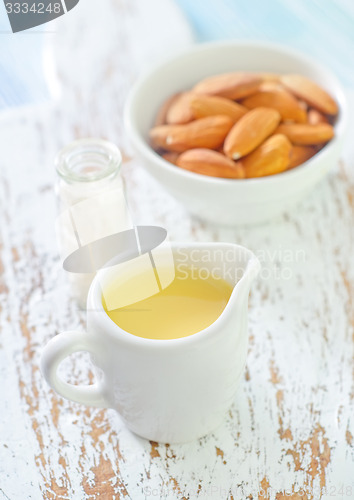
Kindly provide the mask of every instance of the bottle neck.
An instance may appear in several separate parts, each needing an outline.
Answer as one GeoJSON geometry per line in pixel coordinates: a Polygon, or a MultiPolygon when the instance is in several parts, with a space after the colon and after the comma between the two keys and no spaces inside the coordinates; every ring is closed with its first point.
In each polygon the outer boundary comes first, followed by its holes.
{"type": "Polygon", "coordinates": [[[56,170],[61,179],[68,184],[75,184],[84,185],[96,183],[103,184],[107,181],[108,182],[116,177],[120,170],[122,159],[121,154],[118,148],[110,142],[98,139],[81,139],[71,143],[59,152],[55,161],[56,170]]]}

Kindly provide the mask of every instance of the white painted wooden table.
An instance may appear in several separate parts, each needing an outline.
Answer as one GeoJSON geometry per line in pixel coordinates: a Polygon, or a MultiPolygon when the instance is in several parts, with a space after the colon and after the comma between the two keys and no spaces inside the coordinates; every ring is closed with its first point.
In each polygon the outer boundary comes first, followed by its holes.
{"type": "MultiPolygon", "coordinates": [[[[132,160],[122,124],[123,104],[129,89],[154,44],[159,35],[188,41],[188,32],[173,15],[163,33],[146,29],[146,8],[142,0],[101,0],[99,14],[93,11],[98,2],[85,0],[85,9],[78,6],[65,21],[58,23],[56,36],[51,39],[63,92],[58,104],[8,113],[0,118],[0,364],[1,395],[0,430],[0,499],[21,500],[36,499],[155,499],[337,498],[354,499],[354,394],[353,373],[354,319],[354,161],[349,154],[302,204],[267,225],[243,229],[214,228],[193,219],[148,176],[137,161],[132,160]],[[85,326],[85,318],[72,301],[59,260],[54,234],[55,207],[53,156],[68,140],[89,135],[102,136],[117,143],[126,156],[123,171],[136,223],[155,223],[166,227],[172,240],[237,242],[253,249],[264,266],[250,300],[250,344],[247,368],[235,401],[222,426],[200,441],[177,446],[161,445],[140,439],[125,429],[115,412],[91,409],[61,399],[44,383],[38,367],[42,348],[56,332],[85,326]],[[146,45],[138,35],[151,41],[146,45]]],[[[87,357],[76,355],[61,368],[70,382],[87,383],[93,378],[87,357]]]]}

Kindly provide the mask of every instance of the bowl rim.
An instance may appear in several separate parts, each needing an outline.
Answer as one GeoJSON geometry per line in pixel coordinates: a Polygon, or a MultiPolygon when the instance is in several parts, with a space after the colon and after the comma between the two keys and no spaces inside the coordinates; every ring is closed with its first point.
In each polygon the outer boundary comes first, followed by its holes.
{"type": "Polygon", "coordinates": [[[302,175],[305,170],[315,169],[319,161],[330,152],[343,137],[347,131],[348,123],[347,99],[342,85],[337,76],[328,68],[310,56],[285,45],[271,42],[264,42],[239,39],[241,40],[215,41],[197,43],[188,48],[177,52],[172,57],[168,57],[156,64],[137,79],[130,92],[124,110],[124,123],[131,140],[142,155],[147,157],[161,168],[190,181],[193,180],[206,185],[220,185],[225,186],[271,184],[275,182],[291,181],[302,175]],[[295,58],[305,63],[321,73],[326,74],[336,88],[335,98],[340,108],[334,128],[337,134],[323,148],[312,157],[301,165],[277,174],[254,178],[232,179],[209,176],[179,168],[169,162],[157,153],[153,149],[136,128],[132,116],[132,112],[136,96],[143,90],[146,81],[153,77],[155,73],[174,62],[190,55],[208,51],[216,48],[221,50],[227,48],[265,49],[265,51],[276,51],[283,55],[295,58]]]}

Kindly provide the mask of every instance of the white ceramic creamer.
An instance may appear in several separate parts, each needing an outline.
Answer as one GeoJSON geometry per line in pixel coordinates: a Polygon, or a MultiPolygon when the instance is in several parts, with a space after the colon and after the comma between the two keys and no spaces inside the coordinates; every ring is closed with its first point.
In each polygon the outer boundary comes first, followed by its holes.
{"type": "Polygon", "coordinates": [[[175,265],[194,266],[204,273],[215,273],[233,285],[233,291],[223,312],[213,324],[193,335],[173,340],[160,340],[146,339],[129,334],[117,326],[104,311],[100,284],[96,276],[90,288],[87,305],[87,332],[70,331],[59,334],[48,343],[43,352],[41,363],[42,373],[51,387],[64,397],[86,405],[114,409],[118,411],[128,428],[135,433],[150,440],[169,443],[184,442],[199,438],[208,433],[221,423],[226,412],[234,401],[237,388],[245,366],[248,344],[247,324],[249,291],[261,265],[252,252],[240,246],[226,243],[173,243],[172,248],[175,265]],[[94,385],[77,386],[66,383],[57,374],[58,365],[68,356],[76,351],[89,351],[98,379],[94,385]]]}

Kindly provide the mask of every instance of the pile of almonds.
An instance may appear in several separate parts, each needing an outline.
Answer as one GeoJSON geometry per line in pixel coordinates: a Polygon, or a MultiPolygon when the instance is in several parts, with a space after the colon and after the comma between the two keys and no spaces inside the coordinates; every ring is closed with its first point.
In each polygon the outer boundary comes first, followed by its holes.
{"type": "Polygon", "coordinates": [[[333,124],[338,113],[338,107],[335,101],[324,89],[304,76],[292,74],[280,75],[274,74],[234,72],[210,77],[199,82],[190,90],[174,95],[163,104],[156,118],[155,125],[150,132],[151,145],[164,159],[183,169],[210,176],[226,178],[246,178],[259,177],[277,174],[302,164],[319,151],[334,135],[333,124]]]}

